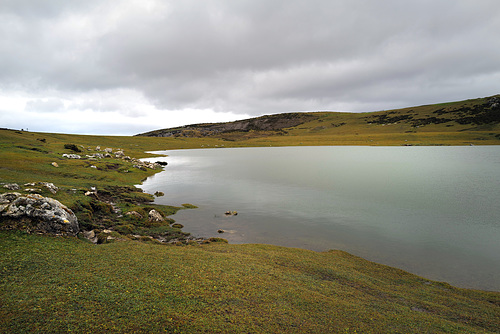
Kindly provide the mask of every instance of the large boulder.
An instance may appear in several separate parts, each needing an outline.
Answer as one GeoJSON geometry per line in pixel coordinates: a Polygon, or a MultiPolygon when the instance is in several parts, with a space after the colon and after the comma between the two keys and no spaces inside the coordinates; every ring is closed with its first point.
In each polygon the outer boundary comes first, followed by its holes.
{"type": "Polygon", "coordinates": [[[79,231],[79,226],[76,215],[68,208],[57,200],[36,194],[23,195],[19,193],[14,192],[0,195],[0,227],[4,229],[21,229],[26,230],[31,233],[33,232],[76,236],[79,231]]]}

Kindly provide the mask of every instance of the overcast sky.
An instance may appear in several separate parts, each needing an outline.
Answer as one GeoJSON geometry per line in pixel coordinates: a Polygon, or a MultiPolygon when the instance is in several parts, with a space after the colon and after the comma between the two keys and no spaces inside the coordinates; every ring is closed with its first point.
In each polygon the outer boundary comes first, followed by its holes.
{"type": "Polygon", "coordinates": [[[266,0],[172,1],[156,0],[0,0],[0,127],[47,132],[130,135],[151,130],[195,123],[229,121],[267,114],[297,111],[372,111],[489,96],[500,93],[500,0],[266,0]]]}

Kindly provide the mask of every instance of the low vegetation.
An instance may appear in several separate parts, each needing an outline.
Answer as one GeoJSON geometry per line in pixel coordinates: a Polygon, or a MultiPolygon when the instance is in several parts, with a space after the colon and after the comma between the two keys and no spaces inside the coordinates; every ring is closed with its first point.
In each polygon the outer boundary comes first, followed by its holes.
{"type": "Polygon", "coordinates": [[[112,332],[223,333],[247,332],[258,333],[421,333],[496,333],[500,327],[500,293],[458,289],[447,284],[428,280],[397,269],[373,263],[340,251],[318,252],[265,245],[229,245],[225,239],[194,240],[171,218],[178,210],[197,208],[191,203],[178,207],[155,205],[154,197],[134,186],[161,170],[160,166],[146,167],[137,165],[135,158],[154,157],[149,151],[181,148],[304,145],[444,145],[500,144],[500,134],[494,97],[454,103],[366,114],[315,113],[290,123],[291,116],[265,118],[265,129],[259,128],[259,122],[246,122],[248,128],[191,137],[182,132],[169,137],[151,137],[87,136],[0,130],[0,193],[11,192],[4,185],[14,183],[20,185],[19,193],[33,192],[57,199],[75,212],[83,231],[93,231],[99,245],[94,245],[81,234],[77,237],[59,237],[4,230],[0,232],[0,333],[112,332]],[[54,194],[47,186],[29,190],[24,184],[53,183],[59,190],[54,194]],[[104,153],[107,147],[114,153],[105,158],[95,158],[95,153],[104,153]],[[160,214],[161,220],[150,219],[152,209],[160,214]],[[67,158],[78,154],[80,159],[67,158]]]}
{"type": "Polygon", "coordinates": [[[399,270],[369,262],[340,251],[318,252],[265,245],[235,245],[216,243],[180,247],[133,242],[119,242],[96,246],[74,238],[60,238],[24,234],[20,232],[0,232],[0,262],[2,266],[0,289],[2,300],[0,307],[1,331],[7,333],[105,332],[225,333],[440,333],[495,333],[500,327],[500,294],[454,288],[444,283],[433,282],[399,270]]]}

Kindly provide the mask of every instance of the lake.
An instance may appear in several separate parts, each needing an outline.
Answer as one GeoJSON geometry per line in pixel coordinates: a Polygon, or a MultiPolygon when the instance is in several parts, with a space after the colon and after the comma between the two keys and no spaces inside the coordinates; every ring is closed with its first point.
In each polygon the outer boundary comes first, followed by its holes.
{"type": "Polygon", "coordinates": [[[231,243],[263,243],[321,251],[332,249],[340,249],[369,260],[403,269],[430,279],[448,282],[454,286],[500,291],[500,146],[426,147],[379,147],[334,146],[330,147],[286,147],[182,150],[157,152],[169,156],[164,158],[153,158],[148,161],[168,161],[164,171],[147,179],[140,187],[150,194],[160,190],[166,195],[157,198],[155,203],[179,206],[184,203],[196,204],[199,209],[179,211],[173,218],[185,226],[184,230],[196,236],[223,237],[231,243]],[[227,210],[238,212],[237,216],[225,216],[227,210]]]}

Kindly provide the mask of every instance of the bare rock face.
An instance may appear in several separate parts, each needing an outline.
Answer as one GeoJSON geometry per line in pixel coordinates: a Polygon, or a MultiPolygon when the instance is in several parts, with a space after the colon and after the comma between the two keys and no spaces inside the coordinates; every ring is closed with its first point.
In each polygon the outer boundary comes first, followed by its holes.
{"type": "Polygon", "coordinates": [[[26,230],[31,233],[32,232],[74,236],[78,234],[79,230],[79,225],[75,214],[68,208],[57,200],[36,194],[23,195],[19,193],[14,192],[0,195],[0,227],[4,229],[21,229],[26,230]]]}

